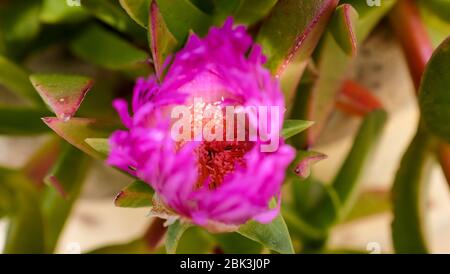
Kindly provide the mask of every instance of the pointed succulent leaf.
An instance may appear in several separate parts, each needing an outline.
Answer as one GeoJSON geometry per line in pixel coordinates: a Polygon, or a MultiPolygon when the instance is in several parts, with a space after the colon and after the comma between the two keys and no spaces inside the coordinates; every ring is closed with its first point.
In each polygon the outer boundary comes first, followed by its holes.
{"type": "Polygon", "coordinates": [[[339,219],[339,208],[340,204],[336,193],[332,188],[318,181],[311,177],[306,178],[308,179],[302,180],[295,178],[292,182],[292,189],[295,212],[298,214],[299,219],[303,220],[308,225],[322,233],[317,235],[304,233],[300,236],[309,240],[319,240],[324,236],[331,226],[333,224],[339,219]]]}
{"type": "Polygon", "coordinates": [[[288,139],[300,133],[308,128],[314,124],[315,123],[310,121],[296,120],[285,120],[284,123],[281,135],[282,135],[284,139],[288,139]]]}
{"type": "Polygon", "coordinates": [[[85,118],[73,118],[67,121],[65,121],[52,117],[43,118],[43,120],[46,124],[61,137],[65,140],[81,150],[95,158],[104,159],[105,155],[99,152],[85,142],[86,139],[93,138],[107,138],[116,129],[120,127],[114,123],[85,118]]]}
{"type": "Polygon", "coordinates": [[[297,152],[296,159],[292,162],[291,166],[292,167],[288,168],[294,172],[289,172],[289,174],[294,174],[299,177],[305,179],[310,176],[311,170],[312,165],[318,162],[327,158],[327,155],[324,154],[319,152],[311,151],[304,151],[300,150],[298,151],[297,152]]]}
{"type": "MultiPolygon", "coordinates": [[[[281,212],[273,221],[267,224],[263,224],[252,220],[241,226],[239,228],[237,232],[242,235],[252,240],[257,242],[270,249],[283,254],[289,254],[294,252],[289,232],[286,224],[281,214],[281,212]]],[[[275,201],[273,201],[271,206],[274,206],[275,201]]]]}
{"type": "Polygon", "coordinates": [[[148,16],[149,16],[148,12],[151,0],[119,0],[120,4],[122,7],[134,21],[144,28],[147,28],[148,22],[148,16]]]}
{"type": "Polygon", "coordinates": [[[268,57],[267,67],[276,75],[281,75],[289,63],[297,57],[306,60],[312,53],[318,42],[321,35],[324,31],[329,20],[333,12],[337,5],[338,0],[306,0],[302,1],[294,0],[286,0],[282,1],[278,1],[267,20],[263,24],[257,38],[257,42],[261,44],[265,55],[268,57]]]}
{"type": "Polygon", "coordinates": [[[188,223],[181,222],[179,219],[172,224],[168,226],[167,236],[165,244],[167,253],[170,254],[175,254],[177,249],[178,244],[183,234],[191,225],[188,223]]]}
{"type": "Polygon", "coordinates": [[[35,74],[30,76],[30,81],[41,97],[55,114],[61,119],[69,119],[74,116],[75,113],[78,109],[87,93],[93,85],[93,80],[84,76],[56,74],[35,74]]]}
{"type": "Polygon", "coordinates": [[[109,140],[106,138],[87,138],[85,141],[86,143],[98,152],[105,158],[108,156],[110,150],[109,145],[109,140]]]}
{"type": "Polygon", "coordinates": [[[355,205],[346,217],[344,221],[347,222],[360,219],[365,218],[379,214],[386,213],[391,209],[391,199],[389,191],[385,190],[380,190],[376,189],[366,191],[360,194],[355,204],[355,205]]]}
{"type": "Polygon", "coordinates": [[[114,202],[117,207],[137,208],[140,207],[150,207],[153,205],[152,200],[154,191],[147,183],[140,181],[135,181],[120,191],[120,192],[116,197],[114,202]]]}
{"type": "Polygon", "coordinates": [[[172,54],[177,45],[177,41],[169,30],[160,12],[156,1],[153,0],[150,7],[149,22],[149,38],[150,48],[152,53],[155,70],[159,78],[161,78],[163,68],[165,61],[168,56],[172,54]]]}
{"type": "Polygon", "coordinates": [[[178,254],[202,254],[211,253],[217,245],[217,241],[213,238],[211,234],[206,231],[202,228],[197,226],[192,226],[183,233],[182,237],[178,243],[176,250],[178,254]]]}
{"type": "Polygon", "coordinates": [[[347,4],[343,4],[337,8],[333,17],[330,23],[330,31],[334,38],[337,43],[346,54],[352,56],[356,55],[357,47],[356,26],[358,18],[358,13],[351,5],[347,4]]]}

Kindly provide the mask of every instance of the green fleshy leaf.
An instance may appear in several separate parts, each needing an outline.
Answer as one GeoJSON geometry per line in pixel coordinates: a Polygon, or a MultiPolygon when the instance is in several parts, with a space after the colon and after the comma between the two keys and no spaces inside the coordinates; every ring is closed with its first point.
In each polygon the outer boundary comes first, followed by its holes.
{"type": "Polygon", "coordinates": [[[346,216],[356,200],[360,183],[360,178],[364,171],[370,160],[371,153],[377,145],[382,133],[387,117],[386,111],[378,110],[368,114],[368,115],[364,120],[356,136],[352,147],[334,180],[332,186],[338,195],[341,206],[340,211],[341,218],[346,216]]]}
{"type": "Polygon", "coordinates": [[[279,1],[272,10],[271,15],[263,24],[257,38],[257,42],[261,45],[264,52],[268,59],[267,66],[274,74],[281,75],[287,65],[297,57],[304,61],[309,58],[326,26],[338,2],[337,0],[306,0],[302,1],[294,0],[287,0],[285,1],[279,1]]]}
{"type": "MultiPolygon", "coordinates": [[[[235,20],[240,23],[251,25],[262,19],[267,16],[278,1],[279,0],[241,0],[238,8],[234,16],[235,20]]],[[[232,1],[226,1],[229,2],[234,2],[232,1]]]]}
{"type": "Polygon", "coordinates": [[[153,205],[152,200],[154,192],[152,188],[146,183],[141,181],[136,181],[124,188],[116,197],[114,202],[117,207],[133,208],[146,207],[150,207],[153,205]]]}
{"type": "MultiPolygon", "coordinates": [[[[120,5],[118,1],[92,0],[82,2],[82,7],[86,10],[92,15],[96,17],[105,23],[118,30],[121,32],[137,36],[142,34],[142,30],[128,15],[123,9],[120,5]]],[[[95,41],[102,41],[99,39],[95,39],[95,41]]]]}
{"type": "Polygon", "coordinates": [[[422,21],[425,26],[435,48],[439,46],[448,36],[450,32],[450,21],[446,21],[435,15],[435,13],[426,6],[428,1],[425,0],[417,2],[420,12],[420,16],[422,21]]]}
{"type": "Polygon", "coordinates": [[[75,54],[86,61],[108,69],[115,70],[128,71],[133,70],[140,75],[150,74],[150,67],[147,62],[149,57],[147,53],[144,51],[135,47],[134,46],[115,34],[101,27],[94,25],[92,25],[84,31],[71,43],[70,47],[75,54]],[[97,41],[94,43],[91,41],[97,41]]]}
{"type": "Polygon", "coordinates": [[[380,190],[381,191],[374,190],[370,190],[372,191],[367,191],[360,194],[355,204],[344,221],[347,222],[363,218],[369,217],[374,215],[383,213],[387,212],[391,209],[391,205],[390,194],[389,192],[380,190]]]}
{"type": "Polygon", "coordinates": [[[449,91],[450,83],[450,38],[449,36],[434,53],[429,62],[423,76],[420,88],[419,98],[421,113],[426,126],[432,133],[450,143],[450,95],[449,91]]]}
{"type": "Polygon", "coordinates": [[[250,221],[243,225],[239,227],[237,232],[242,235],[252,240],[257,242],[270,249],[283,254],[289,254],[294,253],[294,251],[288,229],[284,220],[281,213],[270,223],[266,224],[262,224],[256,221],[250,221]]]}
{"type": "Polygon", "coordinates": [[[356,31],[355,24],[357,24],[358,18],[358,13],[350,4],[345,4],[340,6],[336,9],[335,13],[330,23],[330,31],[334,38],[337,43],[346,54],[352,56],[356,55],[357,49],[357,44],[356,31]]]}
{"type": "Polygon", "coordinates": [[[373,29],[387,13],[391,10],[394,5],[398,0],[383,0],[382,5],[378,6],[369,6],[366,1],[354,0],[344,0],[339,2],[342,4],[349,4],[356,10],[359,15],[358,21],[356,29],[357,37],[360,42],[364,41],[373,29]]]}
{"type": "Polygon", "coordinates": [[[87,14],[85,10],[80,6],[71,6],[67,4],[67,1],[55,0],[44,0],[40,12],[40,21],[47,24],[68,23],[78,22],[83,20],[87,18],[87,14]]]}
{"type": "Polygon", "coordinates": [[[448,0],[420,0],[421,3],[431,10],[434,14],[438,16],[443,20],[447,22],[450,22],[450,1],[448,0]]]}
{"type": "Polygon", "coordinates": [[[40,21],[39,23],[40,0],[30,0],[28,1],[9,1],[0,5],[0,32],[2,35],[6,45],[7,52],[14,56],[19,56],[28,49],[30,41],[34,39],[38,34],[41,28],[40,21]]]}
{"type": "Polygon", "coordinates": [[[110,149],[109,144],[109,140],[106,138],[87,138],[85,141],[86,143],[98,152],[105,158],[108,156],[110,149]]]}
{"type": "Polygon", "coordinates": [[[28,73],[20,67],[11,61],[4,57],[0,55],[0,84],[29,102],[34,105],[42,105],[43,103],[39,96],[36,92],[33,87],[28,80],[28,73]]]}
{"type": "Polygon", "coordinates": [[[120,4],[122,7],[135,22],[146,29],[148,24],[149,10],[151,0],[119,0],[120,4]]]}
{"type": "Polygon", "coordinates": [[[93,81],[88,77],[73,75],[51,74],[36,74],[30,76],[30,80],[37,91],[42,98],[57,116],[61,119],[68,119],[72,117],[78,109],[86,94],[93,85],[93,81]]]}
{"type": "Polygon", "coordinates": [[[300,133],[310,127],[314,124],[314,122],[301,120],[285,120],[283,126],[283,128],[281,134],[284,139],[288,139],[300,133]]]}
{"type": "Polygon", "coordinates": [[[161,78],[162,74],[163,66],[166,59],[174,51],[177,46],[177,41],[170,32],[166,25],[157,5],[157,1],[152,1],[150,9],[149,24],[149,31],[148,35],[150,47],[152,53],[155,70],[157,75],[161,78]]]}
{"type": "MultiPolygon", "coordinates": [[[[339,219],[339,207],[340,205],[338,197],[334,190],[330,187],[323,184],[310,177],[304,181],[301,181],[297,179],[292,181],[292,190],[295,210],[299,216],[300,219],[304,221],[309,225],[320,231],[325,235],[327,230],[339,219]]],[[[316,237],[309,239],[308,235],[302,235],[310,240],[317,240],[316,237]]]]}
{"type": "Polygon", "coordinates": [[[170,254],[175,254],[177,249],[178,244],[183,234],[191,225],[187,223],[183,223],[179,220],[178,220],[173,223],[173,224],[169,225],[165,244],[167,253],[170,254]]]}
{"type": "Polygon", "coordinates": [[[45,231],[46,251],[49,253],[53,252],[57,243],[60,234],[63,228],[67,218],[71,211],[73,204],[78,197],[87,173],[90,161],[87,155],[68,144],[64,151],[52,169],[46,177],[45,181],[48,185],[44,192],[42,210],[45,226],[45,231]]]}
{"type": "Polygon", "coordinates": [[[48,129],[42,121],[41,118],[46,116],[50,114],[50,111],[36,109],[0,106],[0,134],[13,135],[32,135],[46,133],[48,132],[48,129]]]}
{"type": "MultiPolygon", "coordinates": [[[[306,68],[299,83],[294,89],[293,94],[297,94],[287,105],[289,113],[287,114],[290,119],[297,119],[304,120],[308,119],[311,111],[308,107],[312,98],[312,88],[317,78],[314,71],[315,67],[311,67],[312,65],[306,66],[306,68]]],[[[310,140],[308,140],[309,134],[312,129],[311,128],[295,136],[288,141],[298,149],[303,149],[307,148],[310,140]]],[[[288,82],[290,88],[292,88],[291,84],[288,82]]]]}
{"type": "Polygon", "coordinates": [[[291,206],[287,204],[283,204],[282,209],[282,213],[291,234],[295,238],[300,238],[304,243],[309,242],[323,242],[327,238],[328,232],[319,229],[313,226],[305,221],[301,217],[291,206]]]}
{"type": "Polygon", "coordinates": [[[430,150],[432,143],[429,134],[419,129],[415,137],[403,157],[398,171],[397,172],[392,190],[393,206],[394,219],[392,223],[392,233],[394,249],[398,253],[428,253],[428,248],[426,240],[425,225],[426,192],[426,186],[429,181],[432,165],[432,154],[430,150]]]}
{"type": "Polygon", "coordinates": [[[99,138],[106,138],[110,136],[113,131],[120,127],[114,123],[84,118],[73,118],[67,121],[65,121],[52,117],[48,117],[43,119],[46,124],[61,137],[69,143],[95,158],[104,160],[106,156],[95,149],[85,142],[86,139],[99,138]]]}
{"type": "Polygon", "coordinates": [[[203,254],[210,253],[217,246],[217,242],[212,235],[204,230],[203,228],[194,226],[186,230],[185,231],[182,236],[178,243],[176,251],[177,254],[203,254]]]}
{"type": "Polygon", "coordinates": [[[192,30],[200,35],[204,35],[207,33],[212,22],[212,17],[206,14],[199,9],[188,0],[174,0],[170,1],[160,0],[156,0],[160,11],[169,30],[173,34],[177,41],[185,41],[190,30],[192,30]]]}
{"type": "Polygon", "coordinates": [[[336,6],[338,1],[334,0],[309,0],[303,1],[289,0],[287,1],[278,1],[268,17],[263,23],[257,36],[256,40],[262,47],[264,53],[268,58],[266,65],[271,71],[275,75],[280,77],[280,82],[284,95],[287,108],[290,110],[294,101],[296,88],[298,85],[311,56],[317,45],[336,6]]]}
{"type": "Polygon", "coordinates": [[[288,176],[296,176],[304,179],[309,177],[311,172],[311,166],[316,163],[327,158],[327,155],[319,152],[312,151],[308,151],[298,150],[296,156],[296,157],[288,169],[288,176]]]}

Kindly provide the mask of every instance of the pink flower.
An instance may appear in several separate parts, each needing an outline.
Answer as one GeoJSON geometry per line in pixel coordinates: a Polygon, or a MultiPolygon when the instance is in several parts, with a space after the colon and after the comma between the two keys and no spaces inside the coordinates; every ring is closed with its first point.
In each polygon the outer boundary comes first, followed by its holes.
{"type": "MultiPolygon", "coordinates": [[[[273,152],[262,152],[260,148],[264,141],[200,141],[176,142],[170,135],[172,122],[169,111],[176,105],[191,105],[194,97],[201,97],[205,103],[223,106],[277,106],[284,111],[284,100],[278,83],[262,65],[266,61],[259,46],[253,43],[244,26],[233,27],[232,19],[228,19],[222,28],[213,27],[205,38],[201,39],[195,35],[191,35],[184,48],[177,53],[172,62],[163,81],[159,84],[154,76],[136,81],[132,103],[133,116],[129,116],[127,104],[122,98],[115,101],[114,105],[128,130],[115,132],[110,138],[111,150],[108,163],[131,173],[152,186],[157,194],[155,212],[162,207],[164,212],[177,215],[199,225],[221,224],[234,226],[242,224],[252,219],[265,223],[269,222],[279,214],[279,206],[270,209],[269,204],[274,197],[279,199],[280,191],[287,167],[294,157],[294,150],[280,139],[278,149],[273,152]]],[[[276,129],[272,129],[271,134],[280,132],[284,113],[280,114],[276,129]]],[[[254,119],[248,115],[248,121],[256,127],[254,119]]]]}

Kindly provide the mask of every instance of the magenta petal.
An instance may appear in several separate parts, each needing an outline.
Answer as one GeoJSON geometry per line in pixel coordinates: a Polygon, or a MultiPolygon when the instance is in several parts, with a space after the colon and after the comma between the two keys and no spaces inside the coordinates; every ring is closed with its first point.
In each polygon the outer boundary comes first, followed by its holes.
{"type": "Polygon", "coordinates": [[[129,114],[128,109],[128,105],[126,101],[122,99],[117,99],[113,101],[113,107],[115,108],[119,115],[121,119],[123,124],[128,128],[130,128],[132,124],[132,120],[129,114]]]}

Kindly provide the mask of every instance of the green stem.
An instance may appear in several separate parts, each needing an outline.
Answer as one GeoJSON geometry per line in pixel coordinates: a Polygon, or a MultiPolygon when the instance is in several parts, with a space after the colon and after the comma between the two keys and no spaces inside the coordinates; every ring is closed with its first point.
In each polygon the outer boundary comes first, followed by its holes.
{"type": "Polygon", "coordinates": [[[424,229],[424,213],[426,204],[426,188],[431,169],[432,159],[431,147],[433,143],[433,138],[423,129],[420,128],[402,159],[400,167],[396,175],[392,191],[394,219],[392,225],[392,232],[394,248],[397,253],[428,253],[428,249],[424,229]]]}
{"type": "Polygon", "coordinates": [[[354,140],[354,143],[346,159],[335,178],[332,184],[333,189],[336,191],[340,202],[340,218],[344,218],[351,208],[355,201],[357,192],[359,188],[360,177],[369,161],[370,156],[380,137],[387,117],[386,112],[381,110],[377,110],[368,114],[360,128],[357,135],[354,140]]]}

